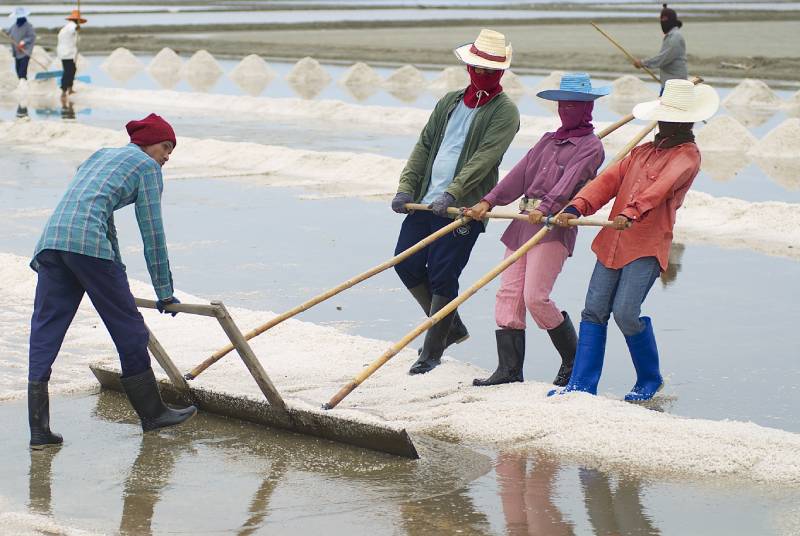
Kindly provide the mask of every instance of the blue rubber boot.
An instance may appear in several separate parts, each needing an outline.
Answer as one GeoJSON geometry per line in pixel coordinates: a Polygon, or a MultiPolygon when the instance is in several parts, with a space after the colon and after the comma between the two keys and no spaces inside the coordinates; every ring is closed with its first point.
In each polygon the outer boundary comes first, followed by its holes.
{"type": "Polygon", "coordinates": [[[579,331],[577,349],[573,369],[568,384],[562,390],[552,390],[548,392],[548,396],[576,391],[581,391],[596,395],[603,365],[607,333],[607,324],[599,324],[587,321],[581,321],[579,331]]]}
{"type": "Polygon", "coordinates": [[[641,321],[645,326],[642,332],[636,335],[625,337],[637,375],[637,380],[631,391],[625,395],[625,400],[631,402],[640,402],[652,399],[655,394],[663,388],[664,382],[659,370],[659,361],[658,352],[650,317],[641,317],[641,321]]]}

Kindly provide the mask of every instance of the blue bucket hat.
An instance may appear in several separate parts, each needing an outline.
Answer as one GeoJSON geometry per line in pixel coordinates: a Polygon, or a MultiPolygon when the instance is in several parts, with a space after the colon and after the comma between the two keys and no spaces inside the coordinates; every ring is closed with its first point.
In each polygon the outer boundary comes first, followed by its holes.
{"type": "Polygon", "coordinates": [[[592,101],[598,98],[610,94],[611,86],[596,87],[592,87],[590,76],[586,73],[567,73],[562,76],[559,90],[546,90],[536,93],[538,97],[548,100],[557,101],[592,101]]]}
{"type": "Polygon", "coordinates": [[[26,18],[30,15],[30,11],[26,8],[22,7],[17,7],[9,14],[9,18],[13,19],[26,18]]]}

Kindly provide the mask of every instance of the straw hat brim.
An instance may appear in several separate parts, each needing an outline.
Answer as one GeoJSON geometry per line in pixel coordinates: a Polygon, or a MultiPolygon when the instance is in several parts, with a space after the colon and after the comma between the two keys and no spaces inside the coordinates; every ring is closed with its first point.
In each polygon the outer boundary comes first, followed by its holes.
{"type": "Polygon", "coordinates": [[[544,90],[537,93],[537,96],[544,99],[554,101],[592,101],[609,94],[611,90],[611,86],[604,86],[602,87],[592,87],[590,92],[579,92],[556,89],[550,90],[544,90]]]}
{"type": "Polygon", "coordinates": [[[512,53],[513,51],[511,45],[506,46],[505,50],[506,62],[497,62],[483,58],[469,51],[474,43],[469,43],[454,49],[454,53],[459,60],[468,65],[491,69],[505,70],[509,68],[511,63],[512,53]]]}
{"type": "Polygon", "coordinates": [[[88,22],[87,19],[80,17],[75,17],[69,16],[65,18],[67,19],[65,20],[77,22],[81,24],[88,22]]]}
{"type": "Polygon", "coordinates": [[[661,100],[650,101],[638,104],[634,107],[632,112],[635,118],[645,120],[682,123],[697,122],[709,119],[715,114],[719,107],[719,97],[717,93],[711,86],[704,84],[698,84],[695,88],[695,101],[688,110],[680,110],[676,108],[662,105],[661,100]]]}

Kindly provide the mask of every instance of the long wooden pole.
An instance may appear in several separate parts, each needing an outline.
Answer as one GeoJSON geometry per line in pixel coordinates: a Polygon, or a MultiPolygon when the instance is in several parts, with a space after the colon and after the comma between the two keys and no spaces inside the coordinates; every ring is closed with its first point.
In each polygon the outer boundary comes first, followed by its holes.
{"type": "MultiPolygon", "coordinates": [[[[17,45],[16,41],[8,34],[4,31],[0,31],[0,35],[1,34],[8,39],[7,40],[11,43],[16,47],[17,45]]],[[[29,54],[24,54],[27,56],[36,63],[44,69],[46,70],[49,68],[43,64],[35,58],[34,59],[33,54],[27,55],[29,54]]]]}
{"type": "MultiPolygon", "coordinates": [[[[598,25],[592,22],[591,25],[606,38],[628,58],[634,65],[637,60],[638,59],[633,56],[613,38],[599,27],[598,25]]],[[[641,68],[648,74],[658,83],[661,84],[661,81],[650,69],[643,65],[641,68]]]]}
{"type": "MultiPolygon", "coordinates": [[[[244,335],[245,340],[250,340],[290,318],[385,270],[397,264],[446,234],[468,222],[470,218],[462,216],[461,220],[457,220],[422,240],[410,248],[381,264],[356,276],[329,290],[312,298],[250,331],[244,335]]],[[[193,379],[234,349],[234,345],[230,344],[220,349],[198,365],[184,376],[188,381],[193,379]]],[[[621,126],[631,121],[633,116],[629,115],[612,124],[598,134],[599,139],[603,138],[621,126]]],[[[488,218],[528,220],[527,216],[518,214],[487,213],[488,218]]],[[[426,204],[405,204],[409,210],[430,210],[426,204]]],[[[585,221],[575,221],[570,225],[599,226],[604,222],[585,221]]],[[[460,209],[450,207],[447,212],[454,215],[460,215],[460,209]]]]}
{"type": "MultiPolygon", "coordinates": [[[[464,302],[515,262],[541,241],[550,229],[549,224],[540,230],[529,240],[465,291],[450,302],[435,314],[425,320],[389,349],[337,392],[328,402],[323,405],[323,409],[333,409],[347,396],[382,366],[409,344],[422,333],[430,328],[455,310],[464,302]]],[[[609,163],[604,170],[621,160],[648,134],[657,126],[657,122],[653,121],[641,130],[609,163]]],[[[614,224],[610,221],[598,222],[605,227],[609,227],[614,224]]],[[[570,223],[576,222],[581,220],[570,220],[570,223]]]]}
{"type": "MultiPolygon", "coordinates": [[[[357,275],[330,289],[277,316],[265,323],[244,334],[244,339],[249,340],[306,310],[377,274],[382,272],[396,265],[429,245],[441,237],[448,234],[468,222],[469,218],[465,217],[457,220],[425,238],[409,248],[388,260],[362,273],[357,275]]],[[[234,349],[234,345],[230,344],[217,351],[185,375],[185,379],[192,380],[204,371],[234,349]]]]}

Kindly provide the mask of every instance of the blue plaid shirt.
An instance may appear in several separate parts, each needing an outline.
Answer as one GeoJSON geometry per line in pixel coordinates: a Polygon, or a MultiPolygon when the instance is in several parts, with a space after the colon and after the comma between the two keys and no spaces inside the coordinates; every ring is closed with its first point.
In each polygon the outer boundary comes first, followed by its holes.
{"type": "Polygon", "coordinates": [[[143,241],[145,258],[157,297],[162,300],[173,295],[173,285],[161,212],[161,194],[163,187],[161,166],[133,143],[124,147],[100,149],[80,165],[76,174],[46,225],[35,251],[30,267],[37,271],[36,254],[47,249],[66,251],[114,261],[123,267],[113,215],[114,211],[133,203],[143,241]]]}

